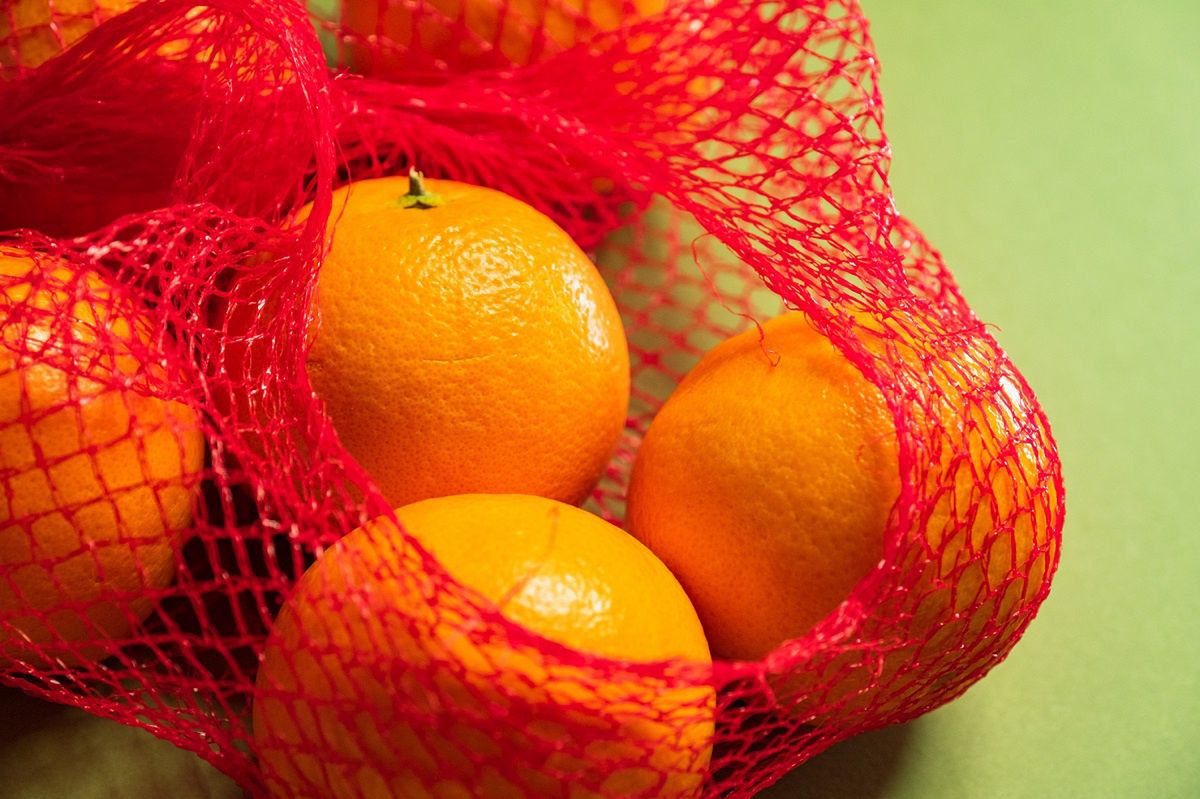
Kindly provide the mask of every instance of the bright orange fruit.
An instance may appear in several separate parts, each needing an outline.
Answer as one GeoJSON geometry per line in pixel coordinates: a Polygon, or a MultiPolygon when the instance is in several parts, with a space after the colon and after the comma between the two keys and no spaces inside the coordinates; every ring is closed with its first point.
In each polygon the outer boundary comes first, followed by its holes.
{"type": "Polygon", "coordinates": [[[331,245],[320,271],[316,301],[319,321],[306,363],[313,387],[324,403],[343,444],[372,476],[392,505],[456,493],[528,493],[577,503],[586,497],[600,476],[623,429],[629,394],[629,367],[626,340],[615,304],[596,268],[563,230],[534,208],[499,192],[456,182],[428,181],[423,188],[441,200],[436,207],[404,203],[409,187],[407,178],[360,181],[335,192],[331,245]]]}
{"type": "Polygon", "coordinates": [[[0,660],[29,655],[17,641],[27,639],[68,661],[100,652],[95,641],[124,637],[151,610],[153,599],[143,594],[167,586],[174,575],[179,534],[190,524],[196,484],[203,459],[203,440],[194,413],[184,405],[151,397],[136,387],[148,367],[132,351],[133,342],[146,343],[145,321],[113,307],[109,286],[99,274],[39,263],[23,254],[0,249],[0,309],[14,320],[4,327],[0,349],[0,576],[0,660]],[[113,387],[114,380],[129,380],[129,386],[113,387]]]}
{"type": "MultiPolygon", "coordinates": [[[[390,522],[380,519],[344,537],[303,576],[279,616],[258,676],[254,713],[254,738],[273,796],[322,799],[368,796],[444,797],[603,796],[690,797],[697,794],[710,757],[713,728],[713,691],[707,686],[686,686],[623,671],[610,681],[596,682],[599,672],[558,661],[535,646],[468,634],[470,610],[415,566],[416,553],[390,522]]],[[[514,621],[539,634],[583,652],[626,661],[656,661],[672,657],[707,664],[708,647],[692,606],[672,574],[645,547],[617,528],[580,509],[540,497],[513,495],[467,495],[425,500],[396,511],[404,528],[456,578],[514,621]]]]}
{"type": "MultiPolygon", "coordinates": [[[[688,374],[655,417],[637,456],[628,493],[628,528],[670,566],[693,600],[717,657],[759,659],[784,641],[802,636],[841,603],[882,558],[886,523],[900,488],[895,430],[881,394],[802,314],[793,312],[763,324],[734,337],[717,346],[688,374]]],[[[914,639],[1001,590],[1014,573],[1023,577],[997,599],[991,622],[999,624],[1037,589],[1049,559],[1044,553],[1052,523],[1043,513],[1054,504],[1031,501],[1035,492],[1053,490],[1041,481],[1043,465],[1027,434],[1028,419],[1000,407],[1000,395],[965,406],[961,399],[949,401],[941,412],[949,430],[966,431],[967,447],[938,454],[954,465],[955,489],[941,493],[926,522],[927,549],[936,554],[909,591],[927,596],[910,625],[914,639]],[[950,523],[952,510],[969,507],[978,504],[970,529],[950,523]],[[990,498],[980,499],[980,488],[990,490],[990,498]]],[[[969,353],[965,353],[938,378],[950,398],[977,366],[969,353]]],[[[931,641],[925,654],[954,645],[948,631],[931,641]]],[[[903,338],[896,343],[901,357],[919,357],[903,338]]],[[[981,629],[990,616],[985,612],[971,622],[981,629]]]]}
{"type": "Polygon", "coordinates": [[[660,556],[679,577],[695,603],[716,654],[735,659],[758,659],[784,640],[801,635],[838,604],[880,558],[887,515],[899,489],[896,446],[889,415],[877,390],[797,313],[764,324],[766,340],[760,343],[757,329],[749,330],[717,346],[693,369],[659,411],[639,451],[628,492],[630,530],[660,556]],[[779,353],[775,366],[763,348],[779,353]]]}

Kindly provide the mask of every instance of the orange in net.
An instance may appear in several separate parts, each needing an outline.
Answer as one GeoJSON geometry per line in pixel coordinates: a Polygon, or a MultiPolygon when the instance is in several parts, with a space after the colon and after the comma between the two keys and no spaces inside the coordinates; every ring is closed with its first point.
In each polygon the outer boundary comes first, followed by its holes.
{"type": "Polygon", "coordinates": [[[762,657],[783,641],[800,635],[839,604],[880,558],[887,516],[899,490],[896,447],[890,416],[877,390],[830,343],[811,328],[803,315],[794,313],[765,323],[762,343],[757,329],[748,330],[718,345],[687,375],[656,416],[637,455],[628,493],[630,530],[668,563],[689,592],[703,621],[715,654],[723,657],[750,660],[762,657]]]}
{"type": "Polygon", "coordinates": [[[30,657],[33,650],[70,661],[101,656],[100,641],[123,638],[152,609],[152,592],[167,586],[174,575],[179,534],[190,524],[196,483],[203,460],[203,439],[192,410],[182,404],[149,396],[139,384],[150,367],[133,353],[147,344],[144,320],[114,307],[108,285],[99,274],[39,263],[20,253],[0,250],[0,308],[7,319],[0,348],[0,621],[0,658],[30,657]]]}
{"type": "MultiPolygon", "coordinates": [[[[693,797],[698,793],[710,756],[713,727],[713,692],[708,686],[682,685],[621,670],[604,680],[599,670],[563,663],[541,648],[483,632],[486,627],[449,589],[435,587],[402,534],[382,518],[344,537],[303,576],[278,618],[258,675],[254,713],[255,742],[273,796],[331,799],[370,796],[452,797],[591,796],[693,797]]],[[[704,635],[686,594],[663,564],[632,537],[586,511],[544,498],[516,495],[463,495],[427,500],[397,510],[399,521],[454,577],[510,619],[554,641],[586,653],[632,662],[677,658],[703,664],[710,659],[704,635]]]]}
{"type": "MultiPolygon", "coordinates": [[[[751,329],[718,345],[690,372],[659,411],[638,453],[628,492],[630,530],[662,558],[687,589],[703,622],[715,655],[739,659],[760,659],[786,640],[800,637],[839,606],[883,557],[887,520],[899,493],[898,450],[892,418],[878,390],[800,313],[791,313],[751,329]]],[[[985,353],[952,353],[934,376],[941,425],[967,442],[935,457],[954,458],[954,486],[923,508],[927,562],[904,564],[917,571],[909,591],[925,599],[896,636],[926,641],[921,653],[929,660],[970,636],[953,619],[980,603],[995,602],[995,612],[969,614],[977,639],[985,623],[1000,627],[1042,582],[1049,524],[1030,497],[1044,489],[1033,442],[1023,442],[1029,412],[1005,407],[1003,384],[967,403],[961,388],[980,384],[985,353]],[[973,507],[970,523],[955,522],[973,507]]],[[[892,341],[901,359],[919,362],[913,338],[902,332],[892,341]]],[[[883,667],[882,683],[914,653],[900,648],[883,667]]],[[[863,674],[844,676],[837,690],[848,694],[870,682],[863,674]]],[[[879,323],[865,316],[857,320],[864,331],[883,331],[879,323]]],[[[921,322],[914,317],[901,317],[912,331],[921,322]]],[[[795,682],[783,686],[788,693],[803,691],[795,682]]]]}
{"type": "Polygon", "coordinates": [[[318,323],[307,361],[308,374],[343,444],[374,479],[391,505],[400,505],[435,496],[471,492],[536,494],[573,503],[582,501],[597,482],[623,429],[629,394],[629,361],[624,331],[614,301],[594,265],[563,230],[532,207],[497,191],[454,182],[431,180],[410,191],[408,178],[384,178],[354,183],[334,193],[330,250],[322,265],[317,286],[318,323]]]}

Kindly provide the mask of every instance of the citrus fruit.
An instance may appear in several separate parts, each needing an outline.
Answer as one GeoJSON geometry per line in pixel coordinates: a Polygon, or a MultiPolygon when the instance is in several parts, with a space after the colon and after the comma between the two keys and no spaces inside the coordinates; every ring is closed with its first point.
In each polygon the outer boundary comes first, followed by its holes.
{"type": "MultiPolygon", "coordinates": [[[[367,796],[439,797],[618,796],[686,797],[697,793],[711,753],[713,689],[622,670],[613,673],[560,659],[537,643],[481,632],[483,622],[444,585],[432,582],[410,543],[383,517],[341,539],[302,577],[278,618],[257,679],[253,722],[258,754],[273,795],[333,799],[367,796]]],[[[674,657],[701,664],[709,662],[706,640],[688,598],[665,566],[631,536],[583,510],[544,498],[518,495],[465,495],[424,500],[396,511],[403,527],[459,581],[514,622],[580,652],[626,661],[656,661],[674,657]]]]}
{"type": "Polygon", "coordinates": [[[683,582],[705,625],[714,654],[735,659],[757,659],[786,639],[800,635],[840,603],[881,556],[884,526],[899,488],[896,447],[890,417],[876,389],[800,315],[788,315],[764,324],[765,342],[753,328],[718,345],[687,375],[656,416],[638,453],[628,492],[629,530],[655,551],[683,582]],[[775,365],[763,347],[778,353],[775,365]]]}
{"type": "Polygon", "coordinates": [[[453,493],[529,493],[577,503],[595,486],[623,428],[629,393],[629,365],[625,336],[614,301],[594,266],[565,232],[538,211],[500,192],[454,182],[429,180],[418,203],[404,178],[384,178],[354,183],[336,192],[330,226],[332,242],[319,274],[316,303],[319,320],[307,359],[308,374],[344,446],[373,477],[392,506],[453,493]]]}
{"type": "Polygon", "coordinates": [[[657,14],[665,8],[666,0],[521,0],[510,2],[495,0],[424,0],[420,3],[392,2],[385,5],[375,0],[348,0],[343,5],[341,25],[345,31],[365,37],[383,37],[384,46],[369,47],[354,39],[350,43],[351,66],[378,75],[395,71],[406,60],[432,58],[465,68],[530,64],[567,49],[597,32],[615,30],[628,22],[657,14]]]}
{"type": "Polygon", "coordinates": [[[0,348],[0,618],[0,661],[12,658],[32,644],[68,661],[100,651],[94,642],[122,637],[151,610],[153,600],[142,594],[167,586],[173,577],[179,533],[191,522],[195,482],[203,460],[203,441],[192,410],[181,404],[152,397],[137,388],[149,368],[133,353],[146,343],[146,324],[132,312],[122,312],[114,302],[109,285],[100,275],[0,249],[0,304],[7,319],[0,348]]]}
{"type": "MultiPolygon", "coordinates": [[[[637,455],[628,492],[629,530],[657,553],[679,578],[696,605],[715,655],[738,659],[759,659],[787,640],[800,637],[840,605],[883,557],[885,526],[900,489],[898,449],[893,422],[880,392],[799,312],[772,320],[745,332],[718,345],[687,375],[656,416],[637,455]]],[[[949,430],[968,431],[968,449],[942,452],[938,457],[957,460],[954,491],[943,491],[929,510],[925,530],[931,562],[909,591],[928,595],[910,624],[915,636],[970,608],[1014,572],[1045,568],[1045,558],[1030,562],[1035,546],[1045,546],[1047,523],[1027,508],[1039,482],[1037,456],[1029,444],[1021,444],[1023,419],[1002,408],[993,395],[966,406],[951,398],[939,412],[949,430]],[[980,504],[969,530],[951,524],[951,511],[980,504]],[[991,502],[972,499],[981,487],[992,491],[991,502]],[[996,532],[1015,529],[1011,537],[996,532]]],[[[958,354],[939,380],[947,398],[956,397],[950,383],[966,385],[977,362],[966,352],[958,354]]],[[[993,622],[1011,612],[1022,597],[1016,592],[999,602],[993,622]]],[[[917,360],[916,350],[902,338],[896,344],[901,357],[917,360]]],[[[1041,574],[1029,573],[1020,585],[1036,590],[1041,574]]]]}
{"type": "Polygon", "coordinates": [[[138,4],[141,0],[15,0],[0,16],[0,76],[16,68],[33,69],[66,49],[103,21],[119,14],[138,4]]]}

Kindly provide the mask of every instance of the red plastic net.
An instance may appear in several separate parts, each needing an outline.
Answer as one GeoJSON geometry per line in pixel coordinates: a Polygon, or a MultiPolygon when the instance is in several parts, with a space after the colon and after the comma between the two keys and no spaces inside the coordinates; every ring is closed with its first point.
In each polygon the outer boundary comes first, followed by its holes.
{"type": "Polygon", "coordinates": [[[749,796],[837,740],[923,713],[957,696],[1007,655],[1045,598],[1058,557],[1064,497],[1053,439],[1032,391],[964,301],[942,260],[892,203],[877,63],[862,12],[853,2],[554,0],[375,0],[336,7],[250,0],[112,2],[5,0],[0,14],[0,305],[0,652],[5,684],[149,730],[206,758],[257,795],[321,797],[443,796],[749,796]],[[801,310],[882,391],[896,426],[901,491],[888,520],[882,560],[832,615],[758,662],[622,663],[572,651],[528,633],[450,577],[407,536],[381,537],[379,552],[320,584],[311,623],[278,623],[294,657],[284,677],[255,691],[256,669],[286,596],[318,554],[365,521],[390,512],[368,475],[343,450],[304,373],[306,337],[333,189],[349,180],[404,173],[414,165],[429,175],[498,188],[547,213],[592,254],[611,287],[629,334],[634,392],[624,437],[588,507],[620,524],[628,470],[654,412],[699,356],[718,341],[786,308],[801,310]],[[387,579],[411,601],[401,609],[361,586],[365,574],[387,579]],[[302,224],[292,214],[309,201],[314,210],[302,224]],[[275,732],[255,740],[266,716],[275,732]]]}

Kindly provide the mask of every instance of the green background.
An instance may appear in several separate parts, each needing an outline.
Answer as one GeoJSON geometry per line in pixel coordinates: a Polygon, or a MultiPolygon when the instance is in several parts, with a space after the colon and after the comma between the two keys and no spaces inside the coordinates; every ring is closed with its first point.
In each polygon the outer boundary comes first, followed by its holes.
{"type": "MultiPolygon", "coordinates": [[[[1015,653],[963,698],[908,725],[860,736],[810,761],[765,794],[774,799],[891,799],[1099,797],[1200,797],[1200,538],[1192,508],[1197,499],[1197,322],[1192,305],[1200,298],[1200,67],[1200,5],[1190,0],[1144,5],[1127,0],[1070,0],[1005,2],[863,0],[879,50],[895,164],[892,175],[900,209],[918,222],[954,268],[967,296],[1028,377],[1049,413],[1064,461],[1068,508],[1062,564],[1051,597],[1015,653]]],[[[7,692],[0,694],[0,780],[6,798],[235,797],[235,788],[205,765],[146,734],[7,692]]]]}

